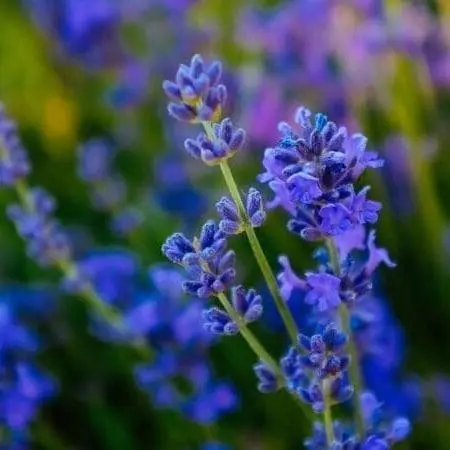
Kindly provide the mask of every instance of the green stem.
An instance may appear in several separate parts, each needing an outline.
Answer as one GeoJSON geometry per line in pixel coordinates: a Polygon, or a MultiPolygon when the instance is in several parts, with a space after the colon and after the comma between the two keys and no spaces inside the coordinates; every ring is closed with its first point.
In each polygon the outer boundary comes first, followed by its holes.
{"type": "Polygon", "coordinates": [[[240,315],[235,310],[230,303],[227,297],[222,293],[218,293],[217,297],[224,308],[231,318],[238,326],[240,333],[256,355],[266,366],[270,368],[280,381],[282,380],[282,374],[277,363],[270,355],[250,330],[240,315]]]}
{"type": "MultiPolygon", "coordinates": [[[[351,359],[351,363],[349,369],[350,378],[354,388],[354,393],[353,400],[355,411],[355,419],[357,432],[361,438],[364,434],[365,425],[364,427],[362,404],[361,406],[360,395],[363,389],[363,381],[359,366],[358,352],[352,334],[350,323],[350,314],[346,305],[342,303],[339,307],[339,314],[341,322],[342,330],[349,338],[347,346],[351,359]]],[[[329,254],[331,267],[338,277],[340,274],[340,266],[338,250],[333,240],[331,238],[326,240],[326,244],[329,254]]]]}
{"type": "MultiPolygon", "coordinates": [[[[220,293],[216,296],[233,321],[237,324],[241,335],[255,354],[266,366],[270,368],[275,375],[277,379],[279,386],[284,386],[284,381],[282,371],[276,362],[250,330],[243,319],[232,306],[225,294],[220,293]]],[[[287,390],[291,397],[300,408],[304,414],[305,418],[312,421],[310,410],[309,411],[300,400],[297,394],[288,390],[287,390]]]]}
{"type": "Polygon", "coordinates": [[[261,271],[278,310],[287,330],[293,345],[297,347],[297,340],[298,332],[296,324],[288,308],[279,291],[277,281],[274,275],[253,227],[252,226],[247,216],[246,210],[230,168],[226,160],[219,165],[231,195],[239,211],[250,246],[253,252],[258,265],[261,271]]]}
{"type": "MultiPolygon", "coordinates": [[[[298,332],[296,324],[289,310],[278,289],[278,284],[259,241],[247,215],[246,209],[243,202],[239,191],[231,170],[226,159],[220,163],[221,171],[233,200],[237,207],[239,215],[244,227],[244,229],[258,265],[264,278],[270,293],[273,298],[279,313],[284,323],[293,345],[298,348],[297,338],[298,332]]],[[[205,131],[210,140],[215,140],[215,135],[210,122],[202,122],[205,131]]]]}
{"type": "Polygon", "coordinates": [[[334,441],[334,432],[331,405],[330,391],[329,386],[328,380],[324,380],[322,383],[322,387],[324,400],[324,410],[323,414],[324,424],[327,441],[328,447],[330,447],[334,441]]]}

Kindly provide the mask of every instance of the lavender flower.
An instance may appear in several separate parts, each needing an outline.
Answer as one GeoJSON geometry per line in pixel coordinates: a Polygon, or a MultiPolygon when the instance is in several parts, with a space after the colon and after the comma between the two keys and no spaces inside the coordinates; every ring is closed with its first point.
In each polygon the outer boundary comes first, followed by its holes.
{"type": "Polygon", "coordinates": [[[181,65],[177,72],[175,82],[166,80],[163,84],[163,89],[171,101],[168,107],[169,112],[175,119],[188,122],[213,121],[220,116],[226,100],[227,92],[225,86],[220,83],[222,72],[222,68],[220,63],[215,61],[206,67],[200,55],[193,55],[189,66],[181,65]]]}
{"type": "Polygon", "coordinates": [[[154,286],[153,294],[140,296],[141,300],[125,311],[125,320],[132,335],[145,337],[156,352],[156,358],[149,364],[137,365],[135,373],[140,386],[149,393],[160,407],[180,408],[189,418],[201,423],[210,423],[215,421],[223,414],[234,409],[237,403],[237,398],[233,388],[228,383],[215,380],[207,360],[207,350],[213,342],[212,335],[201,328],[202,306],[200,300],[194,299],[186,303],[182,297],[181,288],[182,276],[178,271],[161,266],[156,266],[149,272],[154,286]],[[191,393],[187,394],[175,386],[174,379],[181,376],[191,385],[191,393]]]}
{"type": "MultiPolygon", "coordinates": [[[[232,304],[234,309],[243,319],[246,324],[251,323],[260,319],[263,311],[262,298],[256,294],[255,290],[251,289],[246,292],[243,286],[236,286],[232,288],[232,304]]],[[[233,335],[239,333],[239,325],[231,318],[227,312],[216,307],[203,311],[204,325],[205,330],[215,334],[233,335]]]]}
{"type": "Polygon", "coordinates": [[[11,186],[23,179],[30,173],[30,166],[27,154],[23,147],[17,132],[15,123],[7,117],[4,107],[0,102],[0,186],[11,186]]]}
{"type": "Polygon", "coordinates": [[[218,124],[213,124],[211,134],[200,133],[196,140],[191,139],[187,139],[184,144],[186,150],[188,154],[196,159],[200,159],[206,164],[210,166],[218,165],[222,162],[232,157],[236,152],[242,148],[245,140],[245,133],[243,129],[235,129],[230,118],[225,118],[218,124]]]}
{"type": "Polygon", "coordinates": [[[280,123],[281,138],[278,146],[266,150],[264,159],[265,173],[260,176],[261,182],[270,182],[269,186],[274,189],[275,195],[282,195],[275,203],[282,205],[292,214],[295,206],[294,218],[289,222],[288,227],[291,231],[298,234],[307,240],[316,240],[332,236],[338,236],[356,227],[357,225],[376,222],[381,205],[365,198],[369,189],[365,187],[359,193],[355,192],[353,184],[366,168],[376,168],[381,166],[382,162],[375,153],[365,152],[366,140],[362,135],[347,136],[347,130],[330,121],[322,114],[317,114],[313,123],[310,119],[311,112],[305,108],[299,108],[295,120],[299,128],[295,130],[286,123],[280,123]]]}
{"type": "Polygon", "coordinates": [[[258,380],[258,384],[257,386],[258,390],[262,393],[269,393],[276,392],[279,388],[279,384],[278,379],[275,373],[261,361],[253,366],[253,369],[258,380]]]}
{"type": "Polygon", "coordinates": [[[113,167],[114,159],[117,153],[116,149],[105,139],[98,138],[94,138],[81,145],[78,149],[78,176],[89,185],[91,201],[95,208],[101,211],[106,211],[112,213],[111,227],[112,231],[121,236],[127,236],[142,224],[142,214],[135,208],[126,205],[127,188],[122,177],[115,172],[113,167]]]}
{"type": "Polygon", "coordinates": [[[54,198],[42,188],[34,188],[25,193],[26,207],[19,204],[14,204],[8,207],[8,216],[14,223],[18,232],[24,239],[27,243],[27,250],[29,257],[36,261],[40,265],[44,267],[51,266],[56,266],[70,259],[72,251],[70,242],[67,235],[58,221],[52,215],[56,207],[54,198]]]}
{"type": "Polygon", "coordinates": [[[55,386],[51,378],[38,367],[34,360],[35,353],[39,351],[42,345],[37,336],[23,324],[17,306],[14,301],[17,297],[15,292],[8,290],[0,294],[0,325],[2,329],[2,336],[0,340],[0,377],[2,381],[0,388],[0,423],[2,429],[6,428],[3,444],[14,449],[16,445],[23,445],[28,441],[27,429],[37,415],[40,405],[50,398],[55,393],[55,386]]]}
{"type": "MultiPolygon", "coordinates": [[[[241,223],[243,219],[234,202],[227,197],[222,197],[216,205],[216,208],[221,217],[219,227],[221,231],[229,235],[242,233],[244,230],[244,223],[241,223]]],[[[254,188],[250,188],[247,195],[246,206],[246,216],[248,219],[251,226],[255,228],[262,226],[265,220],[266,216],[264,209],[262,197],[260,192],[254,188]]]]}
{"type": "Polygon", "coordinates": [[[203,298],[220,293],[226,290],[234,281],[236,273],[234,267],[234,261],[235,255],[233,251],[226,251],[226,240],[224,236],[213,221],[208,221],[202,228],[200,237],[190,241],[182,234],[176,233],[168,238],[162,249],[163,254],[172,262],[182,265],[185,269],[188,276],[189,280],[183,283],[183,288],[186,293],[203,298]]]}
{"type": "Polygon", "coordinates": [[[108,67],[124,60],[124,52],[120,39],[120,11],[117,3],[112,3],[107,0],[100,0],[89,6],[82,2],[75,0],[64,0],[60,1],[50,0],[41,1],[27,0],[25,2],[37,24],[54,37],[64,57],[73,58],[83,64],[88,68],[93,69],[108,67]]]}

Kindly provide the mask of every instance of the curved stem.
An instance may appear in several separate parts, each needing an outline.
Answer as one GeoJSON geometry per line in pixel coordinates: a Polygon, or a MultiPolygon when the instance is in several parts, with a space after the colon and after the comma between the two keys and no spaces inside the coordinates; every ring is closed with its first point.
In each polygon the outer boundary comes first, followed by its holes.
{"type": "MultiPolygon", "coordinates": [[[[109,324],[119,329],[124,325],[120,314],[117,310],[106,303],[100,298],[91,284],[87,284],[81,289],[80,294],[84,301],[101,317],[109,324]]],[[[19,180],[14,186],[18,197],[23,207],[29,212],[33,212],[34,207],[29,198],[29,188],[27,184],[24,180],[19,180]]],[[[59,260],[56,264],[59,270],[66,276],[76,276],[78,269],[74,262],[66,260],[59,260]]],[[[150,357],[150,349],[144,339],[137,339],[132,342],[133,347],[145,358],[150,357]]]]}
{"type": "MultiPolygon", "coordinates": [[[[364,425],[362,405],[361,406],[360,395],[363,389],[363,384],[362,375],[360,371],[358,354],[354,339],[353,339],[350,321],[350,314],[347,306],[342,302],[339,307],[339,314],[343,331],[349,338],[347,346],[351,359],[349,370],[350,378],[354,388],[354,393],[353,400],[355,412],[355,421],[358,434],[362,437],[364,434],[364,425]]],[[[338,277],[340,274],[340,266],[338,250],[333,240],[331,238],[326,240],[326,244],[329,254],[331,267],[338,277]]]]}
{"type": "MultiPolygon", "coordinates": [[[[216,296],[233,321],[237,324],[241,335],[255,354],[266,366],[270,368],[275,375],[280,386],[284,385],[283,375],[281,370],[277,363],[258,340],[247,326],[245,322],[233,307],[224,293],[220,293],[216,296]]],[[[311,419],[311,413],[300,400],[297,394],[288,390],[287,390],[290,395],[298,405],[307,419],[311,419]]]]}
{"type": "MultiPolygon", "coordinates": [[[[264,278],[267,286],[285,326],[293,345],[298,348],[297,338],[298,332],[296,324],[284,300],[281,296],[276,279],[269,264],[258,238],[248,218],[246,210],[236,183],[231,170],[226,159],[220,163],[221,171],[231,196],[237,207],[239,215],[253,253],[264,278]]],[[[204,128],[207,135],[210,140],[215,140],[215,136],[210,122],[202,122],[204,128]]]]}
{"type": "Polygon", "coordinates": [[[218,293],[217,297],[226,311],[232,319],[238,326],[240,333],[246,341],[255,354],[266,366],[270,368],[280,381],[282,380],[282,374],[276,361],[269,354],[247,326],[242,318],[231,305],[227,297],[222,293],[218,293]]]}

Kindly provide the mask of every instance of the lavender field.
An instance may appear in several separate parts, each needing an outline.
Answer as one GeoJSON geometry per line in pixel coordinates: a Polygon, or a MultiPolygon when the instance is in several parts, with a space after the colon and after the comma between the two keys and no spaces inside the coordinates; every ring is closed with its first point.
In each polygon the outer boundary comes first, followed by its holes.
{"type": "Polygon", "coordinates": [[[450,448],[450,158],[450,1],[440,0],[2,0],[0,12],[0,450],[387,450],[444,450],[450,448]]]}

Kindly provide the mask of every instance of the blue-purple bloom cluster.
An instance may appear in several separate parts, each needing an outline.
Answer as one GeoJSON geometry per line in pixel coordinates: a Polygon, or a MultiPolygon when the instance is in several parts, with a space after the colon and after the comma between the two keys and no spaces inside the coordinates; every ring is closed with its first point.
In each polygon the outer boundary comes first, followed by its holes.
{"type": "Polygon", "coordinates": [[[132,253],[120,250],[100,250],[92,253],[79,262],[80,270],[88,275],[96,291],[103,301],[118,308],[122,313],[125,328],[118,332],[102,324],[94,329],[101,338],[116,341],[133,340],[139,338],[146,342],[152,350],[152,361],[138,364],[135,368],[135,375],[138,383],[158,407],[178,409],[192,420],[204,424],[215,422],[222,415],[234,409],[237,403],[237,398],[233,388],[229,383],[216,380],[207,358],[208,350],[214,342],[212,335],[204,331],[201,325],[202,319],[202,303],[197,299],[184,299],[181,290],[183,278],[178,270],[160,266],[153,266],[149,272],[151,287],[139,284],[139,267],[138,260],[132,253]],[[182,389],[176,381],[181,376],[189,385],[188,393],[182,389]]]}
{"type": "Polygon", "coordinates": [[[40,369],[34,360],[35,354],[41,349],[42,345],[36,334],[25,325],[19,310],[20,304],[20,294],[34,298],[33,290],[27,289],[24,293],[19,293],[13,289],[3,289],[0,295],[0,326],[2,330],[0,341],[0,426],[2,430],[2,444],[10,448],[24,448],[28,440],[28,427],[34,419],[40,406],[54,394],[55,388],[54,383],[49,376],[40,369]]]}
{"type": "MultiPolygon", "coordinates": [[[[171,261],[182,266],[186,272],[188,279],[182,283],[183,289],[187,294],[201,298],[205,298],[221,295],[231,288],[232,308],[237,314],[241,323],[247,324],[258,320],[261,316],[263,311],[261,297],[252,289],[246,291],[243,286],[233,286],[236,278],[235,261],[235,252],[227,249],[227,235],[212,221],[208,221],[203,225],[199,239],[195,238],[191,241],[180,233],[176,233],[168,238],[162,249],[165,256],[171,261]]],[[[204,321],[204,326],[207,330],[217,334],[230,335],[238,333],[240,324],[236,323],[236,319],[231,317],[229,312],[216,307],[204,311],[203,315],[204,321]]]]}
{"type": "MultiPolygon", "coordinates": [[[[244,220],[235,203],[227,197],[222,197],[216,204],[216,208],[221,218],[219,225],[220,230],[228,235],[241,234],[244,230],[244,220]]],[[[264,209],[263,200],[260,192],[256,189],[252,187],[248,191],[246,199],[246,217],[252,227],[255,228],[262,226],[266,218],[266,213],[264,209]]]]}
{"type": "Polygon", "coordinates": [[[365,152],[367,139],[363,135],[355,134],[349,137],[346,129],[330,121],[322,114],[317,114],[313,123],[310,111],[303,107],[298,109],[295,120],[298,127],[294,129],[286,123],[280,123],[281,138],[277,146],[266,150],[263,161],[266,172],[260,176],[260,181],[267,182],[275,194],[274,204],[280,205],[293,214],[293,219],[289,223],[289,229],[307,240],[314,241],[342,234],[353,229],[357,225],[372,224],[376,223],[381,204],[367,199],[368,185],[356,192],[354,184],[366,168],[379,168],[383,163],[374,152],[365,152]]]}
{"type": "Polygon", "coordinates": [[[30,171],[30,165],[27,154],[23,147],[17,132],[15,123],[7,117],[6,113],[2,104],[0,102],[0,186],[11,186],[28,175],[30,171]]]}
{"type": "Polygon", "coordinates": [[[112,214],[111,229],[119,235],[127,235],[135,230],[142,223],[142,217],[138,210],[126,205],[127,188],[125,182],[119,174],[115,173],[113,165],[116,151],[111,144],[106,139],[94,138],[81,145],[78,150],[78,176],[89,185],[91,201],[95,208],[101,211],[106,211],[112,214]]]}
{"type": "Polygon", "coordinates": [[[20,197],[20,203],[10,205],[7,210],[8,216],[14,223],[19,234],[25,239],[29,256],[42,266],[54,266],[69,259],[71,255],[71,248],[69,240],[61,225],[53,216],[56,206],[54,198],[42,188],[38,187],[27,189],[24,184],[26,178],[30,171],[30,166],[27,154],[21,143],[20,139],[17,133],[15,124],[7,116],[0,104],[0,185],[16,189],[20,197]]]}
{"type": "MultiPolygon", "coordinates": [[[[314,436],[305,442],[308,449],[370,449],[387,448],[406,437],[410,427],[408,419],[384,417],[381,406],[372,394],[361,390],[365,381],[360,379],[361,337],[354,328],[352,318],[364,311],[364,300],[371,291],[373,271],[383,262],[390,267],[395,266],[384,249],[375,246],[375,231],[366,232],[364,226],[377,223],[381,204],[367,198],[370,187],[356,188],[355,184],[366,168],[380,168],[384,162],[375,153],[366,151],[367,138],[359,134],[349,136],[345,127],[339,127],[320,113],[311,121],[311,112],[304,107],[297,109],[295,129],[283,122],[279,127],[281,138],[276,146],[266,150],[263,163],[266,170],[258,179],[268,184],[276,196],[270,206],[283,206],[292,217],[287,228],[307,241],[320,241],[326,245],[317,255],[319,270],[306,272],[304,279],[296,275],[285,256],[279,259],[284,269],[278,278],[283,296],[287,302],[293,291],[303,291],[305,304],[311,307],[309,325],[314,327],[311,334],[299,334],[298,340],[276,366],[266,357],[254,366],[259,390],[264,393],[273,392],[283,387],[311,407],[315,414],[324,414],[325,424],[315,426],[314,436]],[[352,399],[354,403],[355,426],[346,427],[330,420],[332,406],[352,399]],[[353,258],[352,251],[368,249],[365,260],[353,258]]],[[[240,199],[238,204],[224,196],[216,205],[221,218],[219,226],[210,221],[204,225],[200,237],[190,240],[178,232],[170,237],[163,246],[163,252],[169,260],[184,267],[190,279],[182,285],[188,293],[202,298],[216,295],[223,304],[223,295],[235,281],[234,253],[226,250],[226,237],[262,225],[265,215],[261,194],[253,187],[248,192],[246,206],[240,199]]],[[[234,154],[232,146],[233,132],[231,121],[225,119],[217,125],[210,122],[221,120],[216,114],[203,115],[195,108],[202,107],[208,84],[202,59],[194,55],[190,67],[180,66],[176,83],[164,82],[164,89],[172,101],[169,111],[176,119],[202,123],[206,132],[195,141],[187,140],[185,146],[189,154],[209,165],[219,164],[235,201],[235,195],[226,160],[234,154]]],[[[246,323],[254,320],[254,299],[240,287],[233,289],[233,301],[225,311],[214,308],[204,312],[206,330],[220,334],[237,334],[246,323]],[[241,302],[236,302],[237,289],[242,290],[241,302]],[[237,321],[233,317],[246,318],[237,321]]],[[[256,319],[262,314],[262,304],[259,298],[256,304],[256,319]]]]}
{"type": "Polygon", "coordinates": [[[62,263],[69,261],[72,253],[70,240],[60,224],[53,216],[56,206],[54,198],[46,191],[42,188],[36,187],[25,192],[24,204],[14,204],[8,207],[7,211],[9,218],[13,221],[20,236],[24,239],[27,244],[27,250],[28,256],[40,265],[44,267],[57,266],[62,263]]]}
{"type": "Polygon", "coordinates": [[[217,60],[206,66],[200,55],[193,55],[189,66],[181,64],[177,72],[175,82],[166,80],[163,85],[163,89],[172,102],[168,105],[169,112],[175,119],[191,123],[206,121],[214,121],[220,116],[227,97],[227,91],[225,86],[220,83],[222,72],[222,66],[217,60]]]}
{"type": "Polygon", "coordinates": [[[79,61],[89,68],[94,69],[114,66],[124,61],[125,54],[120,35],[121,17],[120,2],[112,2],[108,0],[99,0],[91,4],[76,0],[24,0],[24,4],[29,10],[33,18],[39,26],[43,28],[57,44],[61,56],[79,61]]]}

